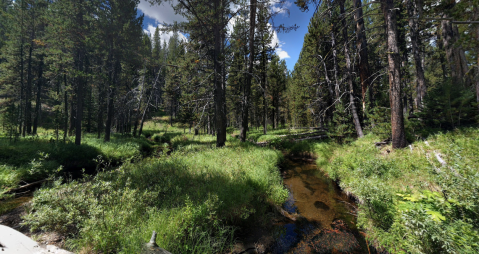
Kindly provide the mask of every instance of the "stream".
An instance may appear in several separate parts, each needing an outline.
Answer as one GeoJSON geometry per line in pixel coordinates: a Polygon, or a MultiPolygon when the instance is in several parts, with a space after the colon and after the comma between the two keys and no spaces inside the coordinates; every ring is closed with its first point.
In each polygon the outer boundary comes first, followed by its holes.
{"type": "Polygon", "coordinates": [[[338,186],[321,171],[317,167],[313,159],[292,158],[285,160],[282,166],[282,172],[284,185],[289,191],[289,197],[282,208],[297,218],[295,221],[289,220],[277,223],[272,228],[273,243],[267,252],[274,253],[368,253],[368,247],[363,237],[355,225],[356,221],[355,212],[356,206],[338,186]]]}

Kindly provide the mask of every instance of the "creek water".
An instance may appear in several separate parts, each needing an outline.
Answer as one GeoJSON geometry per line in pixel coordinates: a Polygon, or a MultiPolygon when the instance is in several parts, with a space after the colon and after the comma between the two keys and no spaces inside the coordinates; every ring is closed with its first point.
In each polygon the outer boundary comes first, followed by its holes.
{"type": "Polygon", "coordinates": [[[282,167],[282,172],[284,184],[289,191],[289,197],[283,205],[283,209],[294,216],[295,220],[289,220],[277,223],[273,228],[273,237],[274,241],[268,252],[275,253],[368,253],[367,245],[363,237],[356,227],[356,217],[353,215],[356,209],[355,204],[339,188],[336,183],[319,170],[312,159],[291,158],[285,161],[282,167]]]}

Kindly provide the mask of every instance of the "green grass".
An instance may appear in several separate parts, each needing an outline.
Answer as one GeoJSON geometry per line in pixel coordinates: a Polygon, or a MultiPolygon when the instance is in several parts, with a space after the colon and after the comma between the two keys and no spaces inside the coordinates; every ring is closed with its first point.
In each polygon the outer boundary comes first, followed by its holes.
{"type": "Polygon", "coordinates": [[[85,134],[82,140],[82,146],[77,146],[69,139],[65,142],[62,141],[56,142],[52,132],[40,129],[39,135],[25,138],[21,138],[16,141],[11,140],[5,137],[0,137],[0,193],[9,189],[14,188],[21,183],[43,179],[53,174],[59,174],[77,172],[81,172],[82,169],[87,169],[90,173],[94,171],[101,161],[105,164],[118,165],[123,161],[149,155],[153,149],[155,143],[144,138],[138,138],[124,137],[120,135],[113,135],[111,142],[105,142],[101,139],[97,139],[94,134],[85,134]]]}
{"type": "Polygon", "coordinates": [[[157,242],[162,247],[174,253],[211,253],[224,252],[232,242],[233,225],[240,224],[250,217],[266,216],[269,204],[281,204],[287,196],[276,166],[282,158],[281,153],[270,149],[257,147],[250,144],[240,144],[236,139],[229,139],[225,148],[212,148],[207,145],[193,144],[181,148],[167,157],[145,159],[136,163],[126,163],[117,170],[98,174],[94,178],[62,184],[59,180],[53,185],[37,191],[33,200],[32,211],[26,218],[27,223],[34,228],[70,233],[69,247],[77,251],[84,248],[99,252],[138,253],[142,245],[147,242],[153,230],[157,231],[159,236],[157,242]]]}
{"type": "MultiPolygon", "coordinates": [[[[260,148],[248,142],[242,143],[236,138],[229,137],[224,148],[215,148],[216,138],[210,135],[195,135],[175,124],[171,127],[167,117],[158,117],[146,123],[141,139],[115,136],[111,143],[105,143],[87,134],[81,149],[70,144],[61,145],[48,142],[48,137],[32,140],[21,140],[12,146],[0,147],[0,157],[4,166],[0,168],[0,177],[5,186],[16,184],[34,169],[41,167],[50,159],[52,168],[76,156],[83,156],[78,161],[90,161],[100,155],[107,160],[124,161],[116,170],[107,171],[65,184],[58,180],[36,192],[30,211],[26,218],[27,223],[34,228],[58,231],[68,236],[67,245],[74,251],[110,253],[139,253],[142,245],[147,242],[153,230],[158,232],[157,244],[173,253],[210,253],[225,252],[233,241],[234,228],[252,221],[267,221],[269,204],[281,204],[287,195],[276,167],[282,159],[282,153],[317,156],[317,165],[333,179],[338,179],[343,190],[359,199],[358,224],[367,234],[368,240],[377,247],[393,253],[475,253],[479,252],[479,139],[479,130],[470,128],[429,136],[427,143],[422,141],[413,143],[411,148],[393,150],[390,146],[379,149],[373,144],[381,138],[371,134],[352,143],[339,145],[330,140],[294,142],[280,136],[307,131],[282,129],[270,130],[264,136],[261,130],[251,130],[247,139],[257,142],[269,141],[268,147],[260,148]],[[436,158],[436,152],[448,163],[443,166],[436,158]],[[19,153],[25,151],[27,155],[3,156],[19,153]]],[[[237,131],[229,130],[230,134],[237,135],[237,131]]]]}
{"type": "Polygon", "coordinates": [[[479,180],[479,130],[470,128],[432,135],[427,141],[429,145],[422,141],[413,143],[411,148],[392,150],[390,146],[378,150],[373,143],[379,141],[378,136],[369,135],[350,144],[341,146],[333,143],[324,143],[316,146],[315,151],[318,157],[317,163],[331,178],[340,180],[340,185],[347,192],[359,198],[358,224],[367,231],[369,240],[381,248],[385,248],[391,253],[479,253],[479,198],[478,194],[479,180]],[[442,165],[436,158],[435,153],[441,154],[447,165],[442,165]]]}

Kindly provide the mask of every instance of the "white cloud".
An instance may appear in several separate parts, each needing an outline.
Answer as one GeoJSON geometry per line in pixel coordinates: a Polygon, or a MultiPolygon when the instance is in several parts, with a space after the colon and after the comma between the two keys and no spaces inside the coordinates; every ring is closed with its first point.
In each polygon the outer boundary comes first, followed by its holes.
{"type": "Polygon", "coordinates": [[[289,54],[285,51],[280,48],[276,49],[276,52],[280,59],[280,60],[288,58],[290,58],[289,54]]]}
{"type": "MultiPolygon", "coordinates": [[[[148,23],[148,28],[143,30],[151,36],[153,36],[156,28],[157,24],[162,28],[164,23],[168,24],[172,24],[176,21],[180,22],[187,21],[183,16],[175,14],[175,12],[172,7],[170,3],[165,3],[161,5],[152,5],[146,0],[141,0],[137,8],[142,11],[145,15],[155,20],[158,23],[153,25],[148,23]]],[[[283,42],[280,41],[277,35],[276,31],[274,31],[270,25],[273,35],[272,41],[270,45],[273,47],[278,46],[275,50],[280,59],[290,58],[289,54],[282,49],[283,42]]],[[[271,8],[273,12],[277,12],[283,15],[287,13],[285,8],[290,8],[293,2],[287,1],[282,5],[278,3],[273,3],[271,8]]],[[[168,42],[171,37],[173,36],[173,32],[163,32],[160,37],[162,41],[168,42]]],[[[229,34],[233,31],[233,26],[238,17],[233,17],[230,21],[228,25],[228,32],[229,34]]],[[[180,39],[186,41],[187,39],[184,35],[180,33],[180,39]]],[[[237,10],[240,6],[231,6],[233,9],[237,10]]],[[[177,4],[176,0],[173,0],[172,3],[177,4]]]]}
{"type": "MultiPolygon", "coordinates": [[[[165,40],[167,44],[168,43],[170,38],[172,37],[174,33],[170,31],[171,32],[160,32],[160,37],[162,45],[165,40]]],[[[157,27],[150,24],[149,23],[147,29],[144,29],[144,32],[150,35],[151,39],[152,38],[155,32],[156,28],[157,27]]],[[[187,39],[183,34],[179,33],[179,39],[183,41],[187,41],[187,39]]],[[[161,28],[164,26],[160,24],[157,26],[161,28]]]]}
{"type": "MultiPolygon", "coordinates": [[[[151,5],[147,0],[141,0],[137,8],[142,11],[145,15],[153,19],[159,23],[171,24],[175,21],[181,22],[187,20],[183,16],[175,14],[175,12],[169,2],[160,5],[154,4],[156,5],[151,5]]],[[[174,0],[171,2],[176,5],[177,1],[174,0]]]]}
{"type": "MultiPolygon", "coordinates": [[[[270,45],[272,48],[276,47],[275,50],[276,53],[282,61],[282,59],[290,58],[289,54],[281,48],[284,44],[284,42],[281,42],[278,37],[277,32],[274,30],[272,30],[273,34],[273,36],[270,45]]],[[[270,24],[270,29],[272,29],[271,27],[271,25],[270,24]]]]}
{"type": "Polygon", "coordinates": [[[288,9],[292,6],[292,2],[288,1],[286,1],[282,4],[277,2],[273,2],[273,3],[271,6],[271,13],[276,13],[284,15],[288,14],[288,9]]]}

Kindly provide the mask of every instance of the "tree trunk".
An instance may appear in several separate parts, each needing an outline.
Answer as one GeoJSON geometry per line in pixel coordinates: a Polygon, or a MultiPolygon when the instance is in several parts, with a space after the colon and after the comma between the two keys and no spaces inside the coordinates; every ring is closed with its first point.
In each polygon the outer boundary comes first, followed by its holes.
{"type": "MultiPolygon", "coordinates": [[[[364,111],[365,109],[365,100],[367,91],[370,87],[368,53],[367,43],[365,29],[363,15],[362,4],[361,0],[354,0],[354,4],[356,9],[354,13],[354,17],[356,21],[357,50],[359,51],[359,70],[361,83],[362,97],[362,105],[364,111]]],[[[370,96],[370,100],[372,100],[372,94],[371,89],[369,92],[370,96]]]]}
{"type": "MultiPolygon", "coordinates": [[[[32,43],[29,47],[29,53],[27,71],[27,85],[25,91],[25,126],[24,133],[26,130],[26,134],[31,134],[32,132],[32,128],[31,105],[32,83],[33,78],[32,75],[32,58],[33,46],[32,43]]],[[[33,41],[34,36],[32,31],[31,41],[32,39],[33,41]]]]}
{"type": "Polygon", "coordinates": [[[105,125],[105,133],[104,140],[105,142],[109,142],[110,140],[112,124],[113,119],[114,115],[114,104],[115,88],[111,88],[108,98],[107,115],[107,117],[105,125]]]}
{"type": "Polygon", "coordinates": [[[275,129],[276,129],[276,114],[275,110],[276,111],[275,99],[273,96],[272,103],[272,128],[275,129]]]}
{"type": "MultiPolygon", "coordinates": [[[[77,82],[76,112],[75,131],[75,145],[81,145],[82,126],[83,112],[83,108],[84,86],[84,79],[83,75],[84,67],[84,52],[82,44],[80,44],[80,48],[78,54],[77,65],[77,69],[79,72],[79,76],[75,79],[77,82]]],[[[83,16],[80,11],[80,24],[82,24],[82,18],[83,16]]]]}
{"type": "Polygon", "coordinates": [[[349,86],[349,95],[350,99],[351,111],[353,116],[353,120],[358,137],[362,138],[364,136],[360,122],[356,107],[354,100],[354,88],[353,81],[351,77],[352,72],[351,69],[351,61],[349,52],[348,39],[348,34],[346,20],[344,17],[345,13],[344,4],[345,0],[340,0],[340,10],[342,17],[342,26],[344,41],[344,52],[346,63],[345,70],[346,80],[349,86]]]}
{"type": "Polygon", "coordinates": [[[443,82],[445,82],[447,78],[446,60],[445,60],[443,52],[444,52],[443,43],[443,41],[439,32],[438,30],[436,33],[436,43],[437,43],[440,54],[439,58],[441,66],[443,82]]]}
{"type": "MultiPolygon", "coordinates": [[[[92,86],[87,86],[88,88],[88,98],[87,115],[87,133],[90,133],[91,131],[91,127],[92,109],[92,105],[93,95],[92,97],[93,90],[92,86]]],[[[87,79],[87,83],[88,85],[88,81],[87,79]]]]}
{"type": "Polygon", "coordinates": [[[24,46],[24,38],[23,34],[24,20],[23,12],[24,8],[23,7],[24,1],[21,1],[21,10],[22,8],[21,15],[21,26],[20,53],[20,85],[21,83],[20,92],[19,114],[19,132],[24,138],[25,136],[24,123],[24,116],[23,103],[25,86],[24,81],[24,49],[23,44],[24,46]]]}
{"type": "Polygon", "coordinates": [[[99,139],[101,138],[101,134],[103,130],[103,111],[105,107],[105,90],[102,86],[104,85],[100,83],[99,88],[98,102],[97,121],[97,138],[99,139]]]}
{"type": "MultiPolygon", "coordinates": [[[[120,61],[114,53],[112,52],[112,67],[110,75],[110,88],[111,86],[110,91],[108,98],[107,119],[106,121],[105,132],[104,142],[109,142],[111,137],[111,131],[114,115],[114,98],[116,90],[115,89],[116,84],[118,80],[118,77],[121,66],[120,65],[120,61]]],[[[113,51],[114,49],[111,50],[113,51]]]]}
{"type": "Polygon", "coordinates": [[[449,15],[445,13],[443,15],[444,20],[441,21],[442,34],[443,44],[445,48],[446,52],[446,56],[450,67],[452,79],[452,84],[463,84],[468,88],[472,83],[471,79],[466,75],[468,69],[464,51],[462,47],[455,44],[459,39],[459,34],[456,25],[452,23],[452,21],[448,19],[449,15]]]}
{"type": "Polygon", "coordinates": [[[335,21],[333,21],[333,9],[331,6],[333,1],[329,0],[328,5],[329,3],[329,9],[330,7],[329,14],[330,18],[332,27],[331,28],[331,35],[330,33],[331,39],[331,43],[333,58],[333,70],[335,81],[335,94],[336,100],[339,100],[340,96],[340,89],[338,77],[338,69],[337,54],[335,32],[335,21]]]}
{"type": "Polygon", "coordinates": [[[406,147],[407,144],[405,136],[404,121],[403,110],[401,96],[401,75],[400,71],[401,61],[399,53],[397,28],[396,11],[394,4],[394,0],[382,0],[383,13],[387,24],[387,39],[388,69],[390,88],[391,119],[392,137],[392,148],[401,148],[406,147]]]}
{"type": "Polygon", "coordinates": [[[265,46],[263,43],[262,62],[263,60],[262,73],[263,93],[264,110],[263,111],[264,117],[263,134],[267,135],[267,126],[268,114],[267,95],[267,88],[266,69],[266,57],[265,46]]]}
{"type": "Polygon", "coordinates": [[[43,78],[43,56],[41,60],[40,59],[38,74],[37,89],[36,100],[35,111],[34,115],[35,115],[33,123],[33,134],[36,135],[37,133],[38,124],[41,111],[41,94],[43,78]]]}
{"type": "MultiPolygon", "coordinates": [[[[136,137],[138,123],[140,120],[140,115],[142,100],[144,92],[145,80],[145,75],[143,75],[142,80],[140,95],[140,96],[137,109],[136,112],[135,122],[134,125],[133,136],[136,137]]],[[[141,133],[140,134],[141,136],[141,133]]]]}
{"type": "MultiPolygon", "coordinates": [[[[475,77],[475,78],[476,98],[478,110],[478,114],[479,112],[479,24],[476,24],[475,28],[476,44],[477,63],[475,77]]],[[[476,5],[474,8],[474,20],[478,20],[479,16],[479,9],[476,5]]]]}
{"type": "Polygon", "coordinates": [[[74,104],[74,102],[76,94],[74,91],[70,96],[70,121],[69,132],[69,136],[72,136],[73,134],[73,130],[75,129],[76,123],[75,125],[76,119],[75,120],[76,112],[76,108],[74,104]]]}
{"type": "Polygon", "coordinates": [[[66,79],[66,75],[64,75],[64,82],[65,86],[64,97],[64,103],[65,109],[64,107],[65,112],[64,125],[64,132],[63,139],[65,143],[66,141],[68,129],[68,96],[66,88],[67,84],[66,79]]]}
{"type": "Polygon", "coordinates": [[[214,85],[215,91],[214,95],[215,105],[216,135],[217,136],[216,145],[218,147],[224,147],[226,140],[226,122],[225,99],[225,89],[222,76],[222,62],[220,62],[220,57],[222,54],[221,49],[221,45],[222,21],[222,4],[220,0],[215,0],[214,2],[215,12],[214,16],[215,22],[214,27],[214,66],[215,70],[214,85]]]}
{"type": "Polygon", "coordinates": [[[240,131],[240,138],[242,142],[245,142],[247,134],[246,133],[248,128],[248,124],[249,116],[248,118],[250,100],[251,86],[252,77],[253,73],[254,55],[255,55],[254,50],[254,38],[255,32],[256,16],[257,0],[250,0],[250,19],[249,42],[249,50],[248,73],[245,79],[244,91],[243,104],[243,110],[242,121],[240,131]]]}
{"type": "Polygon", "coordinates": [[[421,46],[421,41],[419,37],[419,30],[418,21],[420,20],[413,18],[422,15],[422,7],[419,1],[407,0],[407,10],[409,18],[410,36],[412,48],[412,51],[415,63],[416,77],[416,97],[415,101],[416,107],[420,112],[423,107],[423,99],[426,94],[426,86],[424,72],[422,65],[422,57],[420,52],[421,46]]]}

